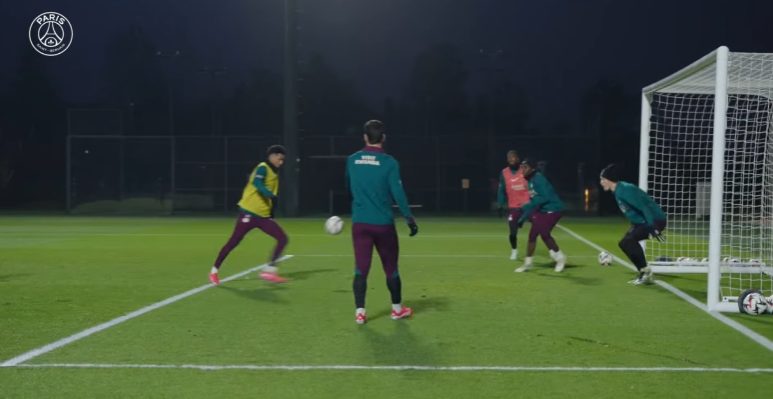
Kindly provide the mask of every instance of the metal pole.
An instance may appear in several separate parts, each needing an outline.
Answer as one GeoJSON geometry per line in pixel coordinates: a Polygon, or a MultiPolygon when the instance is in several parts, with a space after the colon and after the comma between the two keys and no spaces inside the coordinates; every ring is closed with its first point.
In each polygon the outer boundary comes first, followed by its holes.
{"type": "Polygon", "coordinates": [[[642,93],[641,98],[641,110],[640,133],[639,175],[639,186],[645,193],[648,189],[649,161],[650,133],[651,106],[649,93],[642,93]]]}
{"type": "Polygon", "coordinates": [[[723,199],[725,140],[728,78],[727,74],[728,58],[728,48],[723,46],[718,49],[716,56],[716,76],[713,137],[710,210],[709,263],[707,297],[708,310],[717,311],[720,293],[719,287],[720,281],[720,264],[722,237],[723,199]]]}
{"type": "Polygon", "coordinates": [[[298,35],[297,0],[285,0],[285,24],[284,47],[284,100],[283,115],[284,119],[283,134],[284,145],[288,152],[284,170],[284,186],[282,203],[287,216],[295,216],[298,212],[299,164],[300,159],[298,150],[297,103],[297,45],[298,35]]]}
{"type": "MultiPolygon", "coordinates": [[[[71,194],[72,196],[71,187],[71,169],[72,165],[71,156],[71,136],[68,134],[66,138],[66,193],[65,191],[66,199],[66,211],[69,213],[71,210],[71,194]]],[[[68,114],[68,124],[69,122],[69,112],[68,114]]]]}
{"type": "Polygon", "coordinates": [[[169,134],[173,136],[175,135],[174,108],[173,79],[176,66],[175,60],[181,55],[180,50],[176,50],[172,52],[157,51],[156,54],[159,57],[169,58],[172,63],[169,69],[170,70],[168,82],[168,102],[169,124],[169,134]]]}
{"type": "Polygon", "coordinates": [[[170,136],[170,199],[170,214],[174,212],[175,202],[176,180],[175,182],[176,166],[176,140],[174,136],[170,136]]]}
{"type": "Polygon", "coordinates": [[[124,200],[125,192],[125,140],[122,136],[119,140],[119,201],[124,200]]]}
{"type": "Polygon", "coordinates": [[[334,215],[334,193],[333,189],[329,189],[329,215],[334,215]]]}
{"type": "Polygon", "coordinates": [[[224,188],[223,201],[224,203],[223,208],[224,212],[228,212],[228,161],[229,157],[228,152],[228,136],[223,136],[224,142],[223,144],[224,148],[224,157],[223,170],[224,168],[223,183],[224,188]]]}

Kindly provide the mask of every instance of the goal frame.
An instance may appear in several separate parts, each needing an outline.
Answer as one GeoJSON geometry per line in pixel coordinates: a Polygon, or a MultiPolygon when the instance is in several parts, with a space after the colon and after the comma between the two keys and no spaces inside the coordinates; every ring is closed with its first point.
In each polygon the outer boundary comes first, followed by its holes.
{"type": "Polygon", "coordinates": [[[728,63],[730,51],[727,46],[721,46],[698,60],[665,78],[642,89],[641,102],[640,149],[639,168],[639,187],[647,193],[649,187],[650,137],[652,110],[651,104],[655,93],[695,73],[714,65],[716,69],[713,86],[708,85],[684,94],[714,94],[714,99],[711,168],[708,260],[687,265],[666,265],[651,262],[654,273],[708,273],[706,305],[710,311],[731,312],[738,312],[738,306],[736,302],[723,301],[720,295],[721,273],[742,270],[746,272],[759,272],[762,268],[750,265],[731,265],[721,260],[723,223],[723,194],[725,167],[725,154],[728,100],[728,63]]]}

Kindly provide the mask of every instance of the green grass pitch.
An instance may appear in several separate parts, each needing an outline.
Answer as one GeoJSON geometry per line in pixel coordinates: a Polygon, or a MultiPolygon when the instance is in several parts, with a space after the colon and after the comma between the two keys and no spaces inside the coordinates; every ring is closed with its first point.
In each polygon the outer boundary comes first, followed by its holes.
{"type": "MultiPolygon", "coordinates": [[[[502,220],[481,218],[420,218],[420,235],[409,239],[406,226],[399,224],[404,303],[416,310],[413,319],[396,321],[389,319],[389,296],[377,256],[370,276],[367,301],[369,324],[355,325],[351,283],[353,262],[348,224],[338,237],[322,233],[322,219],[280,219],[291,240],[286,253],[294,255],[279,267],[290,283],[270,286],[253,273],[188,297],[33,358],[15,367],[0,367],[0,398],[180,397],[185,398],[246,397],[327,398],[356,397],[381,398],[585,398],[731,397],[769,394],[773,352],[659,286],[636,287],[626,283],[634,273],[619,265],[600,267],[595,259],[599,252],[557,228],[554,235],[569,259],[566,271],[555,274],[543,243],[539,243],[535,269],[527,273],[512,273],[518,263],[508,260],[507,227],[502,220]],[[766,370],[745,373],[721,368],[766,370]],[[389,370],[384,366],[418,366],[389,370]]],[[[116,218],[37,216],[0,216],[0,362],[205,284],[214,257],[232,229],[233,218],[116,218]]],[[[560,224],[621,257],[616,243],[627,228],[623,219],[583,219],[567,217],[560,224]]],[[[222,266],[221,279],[265,262],[273,242],[259,231],[251,232],[222,266]]],[[[705,275],[657,277],[705,302],[705,275]]],[[[773,317],[727,316],[769,339],[773,339],[773,317]]],[[[523,231],[519,238],[522,255],[527,237],[523,231]]]]}

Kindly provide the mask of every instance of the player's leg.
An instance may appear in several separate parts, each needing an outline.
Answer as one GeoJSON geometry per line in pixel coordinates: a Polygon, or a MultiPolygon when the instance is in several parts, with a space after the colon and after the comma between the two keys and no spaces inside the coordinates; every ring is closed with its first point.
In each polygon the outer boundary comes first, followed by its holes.
{"type": "Polygon", "coordinates": [[[550,256],[556,263],[553,269],[557,272],[560,272],[564,269],[566,261],[566,257],[560,249],[552,235],[552,231],[560,219],[562,215],[560,212],[554,212],[552,213],[543,213],[539,219],[538,232],[549,251],[550,256]]]}
{"type": "Polygon", "coordinates": [[[256,227],[254,223],[255,216],[241,212],[238,215],[233,231],[229,239],[221,249],[210,272],[209,278],[212,283],[216,285],[220,283],[218,275],[219,269],[227,256],[241,241],[246,234],[252,229],[256,227]]]}
{"type": "Polygon", "coordinates": [[[517,235],[518,227],[517,222],[520,217],[522,213],[521,209],[519,208],[517,209],[510,209],[509,211],[508,218],[509,236],[508,235],[511,251],[510,260],[517,260],[518,249],[517,248],[517,235]]]}
{"type": "Polygon", "coordinates": [[[286,234],[276,221],[271,218],[258,218],[256,224],[259,229],[276,240],[276,244],[272,252],[268,266],[264,267],[260,274],[261,278],[270,282],[281,283],[285,282],[287,280],[277,275],[278,269],[276,265],[276,262],[281,255],[289,240],[286,234]]]}
{"type": "Polygon", "coordinates": [[[364,324],[367,319],[365,308],[365,301],[367,286],[367,279],[371,265],[372,255],[374,240],[370,229],[370,225],[359,223],[354,223],[352,227],[352,238],[355,260],[355,266],[353,282],[352,284],[356,310],[355,315],[355,321],[359,324],[364,324]]]}
{"type": "Polygon", "coordinates": [[[621,249],[631,261],[637,269],[639,273],[637,279],[630,282],[637,285],[648,282],[651,277],[651,271],[647,266],[646,258],[642,247],[639,242],[648,238],[649,234],[649,230],[647,226],[643,224],[638,224],[631,227],[620,241],[619,246],[621,249]]]}
{"type": "Polygon", "coordinates": [[[536,249],[536,244],[538,235],[538,231],[536,227],[540,219],[539,214],[540,213],[534,212],[530,218],[531,224],[527,244],[527,253],[523,265],[515,270],[515,272],[523,272],[527,271],[532,268],[533,262],[533,256],[536,249]]]}
{"type": "Polygon", "coordinates": [[[395,320],[412,316],[412,308],[402,306],[401,287],[401,280],[398,269],[399,249],[399,243],[397,233],[393,224],[389,226],[378,226],[378,231],[374,238],[374,244],[379,255],[386,278],[386,283],[390,292],[392,307],[391,318],[395,320]]]}

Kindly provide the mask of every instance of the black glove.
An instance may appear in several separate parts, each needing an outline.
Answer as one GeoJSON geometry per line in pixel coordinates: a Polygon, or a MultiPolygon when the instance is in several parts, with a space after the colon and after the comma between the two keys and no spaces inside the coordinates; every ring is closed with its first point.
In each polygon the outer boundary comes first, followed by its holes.
{"type": "Polygon", "coordinates": [[[409,236],[412,237],[418,234],[418,227],[414,220],[412,220],[408,222],[408,226],[410,230],[410,232],[409,236]]]}
{"type": "Polygon", "coordinates": [[[522,228],[525,222],[525,219],[519,219],[517,222],[517,226],[518,228],[522,228]]]}
{"type": "Polygon", "coordinates": [[[274,219],[276,211],[278,202],[278,196],[274,195],[275,196],[270,197],[271,203],[271,205],[270,218],[274,219]]]}
{"type": "Polygon", "coordinates": [[[498,216],[498,218],[502,219],[505,213],[505,208],[502,206],[497,206],[498,216]]]}
{"type": "Polygon", "coordinates": [[[650,238],[654,239],[660,242],[664,242],[665,238],[660,231],[655,228],[654,226],[650,226],[650,229],[649,234],[650,238]]]}

